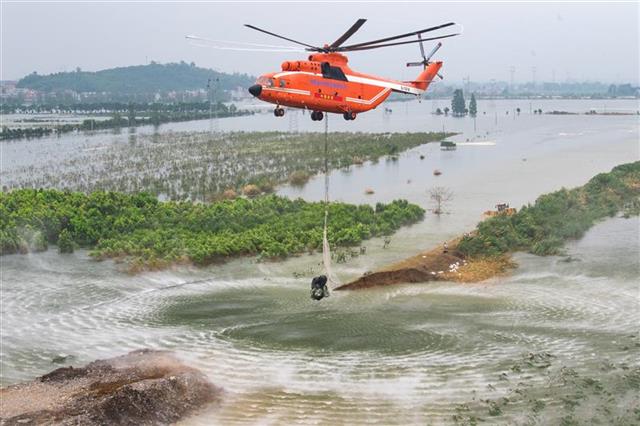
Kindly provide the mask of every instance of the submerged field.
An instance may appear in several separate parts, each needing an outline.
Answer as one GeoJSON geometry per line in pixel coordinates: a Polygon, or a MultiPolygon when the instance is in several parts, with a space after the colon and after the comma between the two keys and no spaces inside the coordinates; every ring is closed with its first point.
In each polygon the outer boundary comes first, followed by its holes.
{"type": "MultiPolygon", "coordinates": [[[[9,188],[51,188],[81,191],[106,190],[129,192],[145,191],[173,200],[208,200],[216,198],[224,192],[239,193],[249,184],[254,185],[253,192],[271,192],[277,184],[290,181],[297,184],[304,184],[309,177],[324,170],[324,133],[237,132],[220,134],[205,132],[167,133],[138,137],[131,143],[91,148],[60,161],[47,161],[2,173],[3,185],[9,188]]],[[[328,164],[330,169],[343,168],[369,161],[376,161],[382,157],[393,157],[399,153],[426,143],[438,141],[449,135],[444,133],[329,133],[328,164]]]]}
{"type": "MultiPolygon", "coordinates": [[[[317,304],[309,299],[309,280],[321,271],[321,253],[303,254],[275,262],[257,262],[244,256],[195,269],[187,266],[129,275],[109,261],[95,262],[85,249],[60,256],[53,247],[43,252],[3,256],[3,355],[0,360],[3,385],[29,380],[62,365],[76,365],[146,347],[173,351],[225,389],[224,400],[185,420],[183,425],[334,424],[340,418],[345,424],[424,425],[476,424],[543,425],[605,424],[634,425],[640,423],[638,332],[639,220],[634,218],[607,218],[561,248],[564,256],[538,256],[520,251],[513,256],[519,266],[506,276],[479,283],[436,282],[335,293],[317,304]]],[[[367,253],[332,265],[336,276],[344,282],[473,230],[484,211],[503,201],[517,208],[533,203],[540,195],[584,185],[591,177],[638,158],[638,126],[635,117],[534,116],[527,113],[525,101],[497,100],[494,110],[480,99],[477,126],[493,145],[459,145],[457,151],[441,151],[436,144],[428,144],[390,161],[371,162],[331,173],[331,198],[349,203],[387,203],[400,198],[429,209],[428,187],[440,185],[450,188],[455,196],[443,215],[426,214],[417,224],[398,229],[386,249],[382,237],[366,240],[367,253]],[[505,109],[523,108],[521,116],[505,118],[505,109]],[[375,194],[365,195],[364,188],[374,188],[375,194]]],[[[385,122],[381,110],[361,115],[356,121],[332,120],[331,128],[388,131],[445,129],[462,133],[451,139],[459,143],[474,137],[472,120],[431,116],[432,100],[399,104],[385,122]]],[[[128,133],[6,144],[5,163],[32,164],[66,156],[72,149],[88,160],[72,163],[84,167],[100,154],[126,148],[128,133]]],[[[250,120],[222,119],[220,129],[286,129],[288,124],[271,116],[257,114],[250,120]]],[[[308,201],[323,200],[323,178],[317,177],[301,188],[284,185],[277,192],[308,201]]],[[[587,111],[594,101],[549,101],[542,109],[587,111]]],[[[319,130],[321,123],[300,120],[301,130],[319,130]]],[[[143,142],[152,151],[152,138],[138,135],[131,145],[143,142]]]]}

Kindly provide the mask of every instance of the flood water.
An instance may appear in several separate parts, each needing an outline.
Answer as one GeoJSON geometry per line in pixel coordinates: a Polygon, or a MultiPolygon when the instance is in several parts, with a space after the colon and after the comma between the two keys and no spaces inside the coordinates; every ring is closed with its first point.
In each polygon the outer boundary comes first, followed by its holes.
{"type": "MultiPolygon", "coordinates": [[[[61,355],[75,365],[145,347],[173,350],[227,390],[222,403],[182,422],[186,425],[231,424],[336,424],[417,424],[470,423],[479,418],[490,424],[556,424],[564,422],[638,424],[640,383],[640,259],[638,219],[613,218],[596,225],[584,238],[566,245],[566,256],[546,257],[516,254],[519,267],[507,276],[476,284],[436,283],[397,286],[356,292],[337,292],[321,302],[311,302],[308,292],[310,278],[320,270],[321,254],[306,255],[275,263],[259,263],[245,259],[203,269],[187,268],[129,276],[111,262],[94,262],[82,251],[63,256],[52,249],[45,253],[2,257],[2,385],[30,379],[59,366],[51,361],[61,355]],[[309,278],[293,278],[297,272],[309,278]]],[[[636,116],[540,116],[529,114],[529,101],[481,101],[475,132],[472,120],[437,117],[429,113],[435,106],[427,101],[391,104],[391,116],[377,110],[348,123],[332,115],[331,130],[408,131],[451,130],[463,132],[452,139],[464,143],[455,151],[440,151],[438,146],[426,145],[402,154],[400,158],[331,173],[331,198],[367,204],[404,197],[429,209],[428,188],[438,185],[449,187],[456,195],[441,218],[427,212],[425,221],[395,233],[387,249],[378,238],[365,242],[367,254],[333,266],[342,281],[436,245],[475,226],[483,211],[502,201],[518,207],[545,192],[583,184],[595,174],[639,158],[639,124],[636,116]],[[504,113],[521,107],[521,116],[504,113]]],[[[128,142],[124,134],[69,135],[59,139],[13,142],[2,147],[3,172],[47,155],[72,155],[78,147],[128,142]]],[[[220,129],[288,130],[289,119],[257,114],[251,118],[219,120],[220,129]]],[[[637,110],[637,101],[544,101],[543,110],[589,111],[606,102],[609,109],[637,110]]],[[[303,188],[281,187],[280,194],[315,200],[323,197],[323,178],[317,177],[303,188]]],[[[207,130],[208,122],[180,123],[162,131],[207,130]]],[[[298,130],[323,129],[299,113],[298,130]]]]}

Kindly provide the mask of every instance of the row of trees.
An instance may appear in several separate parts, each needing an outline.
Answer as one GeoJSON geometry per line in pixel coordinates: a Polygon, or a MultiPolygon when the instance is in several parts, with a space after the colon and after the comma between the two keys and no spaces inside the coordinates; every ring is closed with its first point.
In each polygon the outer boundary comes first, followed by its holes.
{"type": "MultiPolygon", "coordinates": [[[[110,102],[77,103],[67,104],[39,104],[26,107],[20,104],[3,103],[0,107],[0,112],[4,114],[25,113],[84,114],[100,115],[118,113],[125,114],[130,111],[134,111],[138,114],[148,114],[152,111],[157,110],[166,113],[182,113],[205,112],[209,111],[210,105],[208,101],[185,102],[110,102]]],[[[222,108],[227,106],[220,99],[213,103],[214,108],[222,108]]],[[[235,108],[235,105],[230,105],[229,108],[235,108]]]]}
{"type": "MultiPolygon", "coordinates": [[[[184,202],[160,202],[148,193],[129,194],[97,191],[89,194],[51,190],[22,189],[0,194],[0,254],[45,250],[49,243],[58,243],[61,251],[68,251],[75,246],[93,248],[91,254],[97,258],[125,258],[135,267],[160,267],[174,262],[187,261],[199,264],[206,264],[238,255],[258,255],[268,258],[280,257],[321,248],[322,244],[324,204],[289,199],[272,195],[251,199],[236,199],[207,204],[184,202]]],[[[402,199],[388,204],[378,204],[375,209],[367,205],[359,206],[341,203],[331,203],[329,210],[329,241],[336,246],[351,246],[371,237],[391,234],[400,227],[421,220],[425,210],[402,199]]]]}
{"type": "Polygon", "coordinates": [[[617,166],[609,173],[598,174],[584,186],[570,190],[564,189],[539,197],[534,204],[523,207],[520,211],[511,216],[503,215],[495,216],[480,223],[474,234],[463,238],[458,247],[461,252],[471,257],[500,255],[512,251],[526,251],[540,255],[556,254],[567,239],[580,238],[597,220],[614,215],[623,209],[627,215],[640,213],[640,161],[617,166]]]}
{"type": "Polygon", "coordinates": [[[206,119],[213,115],[219,118],[252,114],[246,110],[238,110],[233,104],[228,106],[220,102],[210,110],[207,103],[207,109],[178,110],[174,108],[167,108],[160,104],[153,104],[142,111],[135,110],[135,104],[130,104],[126,112],[125,118],[119,110],[114,111],[109,119],[102,119],[88,118],[77,124],[60,124],[29,128],[11,128],[4,126],[0,132],[0,140],[8,140],[24,138],[34,138],[47,136],[53,133],[61,134],[76,131],[88,131],[147,125],[157,126],[164,123],[206,119]]]}
{"type": "Polygon", "coordinates": [[[443,109],[437,108],[435,115],[449,115],[450,111],[454,117],[460,117],[464,116],[468,114],[474,117],[477,115],[477,102],[474,94],[471,95],[471,98],[469,103],[469,107],[467,109],[466,103],[462,89],[455,89],[451,103],[451,110],[448,106],[443,109]]]}
{"type": "Polygon", "coordinates": [[[474,117],[477,115],[477,104],[475,94],[472,93],[468,108],[466,107],[466,103],[462,89],[456,89],[454,93],[451,105],[452,105],[452,114],[459,117],[464,116],[468,114],[474,117]]]}

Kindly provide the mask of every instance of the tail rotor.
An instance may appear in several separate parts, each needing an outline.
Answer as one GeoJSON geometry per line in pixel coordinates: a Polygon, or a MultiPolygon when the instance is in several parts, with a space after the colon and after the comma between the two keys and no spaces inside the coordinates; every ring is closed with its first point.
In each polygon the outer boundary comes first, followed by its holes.
{"type": "MultiPolygon", "coordinates": [[[[442,43],[438,42],[434,48],[430,52],[428,55],[425,55],[425,52],[422,39],[421,34],[418,34],[419,44],[421,55],[423,60],[418,62],[410,62],[406,63],[406,67],[418,66],[422,66],[426,69],[427,66],[431,63],[430,60],[437,51],[442,47],[442,43]]],[[[443,76],[439,73],[436,74],[442,81],[443,76]]]]}

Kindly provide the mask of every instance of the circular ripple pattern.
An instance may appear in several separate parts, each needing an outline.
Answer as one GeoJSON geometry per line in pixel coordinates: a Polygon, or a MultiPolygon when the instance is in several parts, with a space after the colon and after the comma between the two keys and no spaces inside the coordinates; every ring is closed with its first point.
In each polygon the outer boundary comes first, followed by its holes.
{"type": "MultiPolygon", "coordinates": [[[[617,249],[593,243],[637,229],[637,223],[617,219],[597,226],[584,240],[567,248],[575,261],[519,255],[520,268],[509,278],[472,285],[443,283],[395,287],[360,292],[336,293],[320,303],[310,302],[306,281],[289,278],[282,265],[251,265],[243,260],[212,269],[144,274],[133,277],[115,272],[114,263],[89,261],[84,253],[63,257],[52,251],[31,256],[9,256],[4,259],[2,385],[35,377],[56,367],[54,360],[62,356],[64,364],[79,364],[145,347],[173,350],[227,391],[224,402],[184,421],[184,424],[326,424],[339,417],[346,424],[404,424],[445,423],[465,414],[464,407],[507,396],[516,388],[530,396],[540,393],[553,422],[564,415],[564,407],[553,395],[556,376],[569,368],[577,374],[593,373],[605,381],[604,363],[627,366],[627,373],[637,367],[637,328],[638,322],[637,246],[633,240],[617,249]],[[593,264],[609,258],[608,269],[593,264]]],[[[517,422],[536,412],[517,406],[501,413],[503,422],[517,422]]],[[[478,415],[486,417],[493,406],[481,407],[478,415]]]]}

